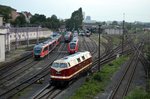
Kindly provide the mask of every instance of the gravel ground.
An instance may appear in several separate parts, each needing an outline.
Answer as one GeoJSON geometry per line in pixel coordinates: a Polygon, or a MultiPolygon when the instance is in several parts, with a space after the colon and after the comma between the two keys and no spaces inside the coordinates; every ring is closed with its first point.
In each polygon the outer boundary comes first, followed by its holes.
{"type": "Polygon", "coordinates": [[[60,94],[54,99],[70,99],[71,97],[72,96],[73,96],[75,92],[85,81],[85,78],[87,77],[82,77],[79,79],[70,86],[60,94]]]}

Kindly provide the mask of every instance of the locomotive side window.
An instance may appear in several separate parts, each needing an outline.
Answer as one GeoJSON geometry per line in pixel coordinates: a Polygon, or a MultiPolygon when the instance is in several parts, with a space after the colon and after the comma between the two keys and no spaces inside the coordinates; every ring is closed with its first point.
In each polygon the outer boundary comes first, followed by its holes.
{"type": "Polygon", "coordinates": [[[69,67],[70,65],[70,63],[68,62],[69,67]]]}
{"type": "Polygon", "coordinates": [[[85,60],[85,58],[86,57],[82,56],[82,59],[85,60]]]}
{"type": "Polygon", "coordinates": [[[60,66],[58,67],[62,68],[66,68],[67,66],[67,64],[65,63],[60,63],[60,66]]]}
{"type": "Polygon", "coordinates": [[[81,62],[80,58],[77,58],[77,61],[80,62],[81,62]]]}

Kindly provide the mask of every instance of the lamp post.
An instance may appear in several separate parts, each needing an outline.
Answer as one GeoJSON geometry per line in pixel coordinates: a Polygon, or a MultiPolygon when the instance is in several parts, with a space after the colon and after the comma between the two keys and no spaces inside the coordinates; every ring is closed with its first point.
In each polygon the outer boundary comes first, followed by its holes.
{"type": "Polygon", "coordinates": [[[98,28],[99,38],[99,42],[98,55],[98,61],[99,59],[98,64],[98,71],[100,71],[100,37],[101,29],[101,25],[97,25],[100,26],[98,28]]]}

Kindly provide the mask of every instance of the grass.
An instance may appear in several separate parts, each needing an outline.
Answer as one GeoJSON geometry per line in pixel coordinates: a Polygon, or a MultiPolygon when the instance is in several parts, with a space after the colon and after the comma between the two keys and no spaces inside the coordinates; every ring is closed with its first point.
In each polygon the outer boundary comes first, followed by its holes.
{"type": "Polygon", "coordinates": [[[97,95],[99,93],[105,92],[104,91],[106,87],[110,82],[111,81],[110,79],[115,72],[120,69],[120,65],[124,63],[128,58],[127,56],[123,56],[119,58],[118,58],[110,63],[105,65],[102,69],[101,72],[98,72],[94,74],[89,76],[88,80],[86,80],[84,84],[76,91],[75,95],[70,98],[73,99],[93,99],[95,95],[97,95]]]}
{"type": "Polygon", "coordinates": [[[133,89],[134,90],[130,92],[128,96],[125,97],[125,99],[150,99],[150,94],[144,90],[144,89],[140,87],[135,87],[137,88],[133,89]]]}

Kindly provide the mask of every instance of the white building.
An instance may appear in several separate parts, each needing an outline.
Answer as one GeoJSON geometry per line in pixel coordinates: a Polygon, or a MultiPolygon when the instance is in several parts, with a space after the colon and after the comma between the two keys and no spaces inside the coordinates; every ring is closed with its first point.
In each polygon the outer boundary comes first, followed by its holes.
{"type": "Polygon", "coordinates": [[[0,41],[1,39],[0,44],[0,62],[5,61],[5,34],[4,33],[0,33],[0,41]]]}
{"type": "Polygon", "coordinates": [[[120,35],[124,32],[123,31],[122,29],[118,29],[111,28],[103,30],[105,31],[105,33],[109,34],[113,34],[120,35]]]}
{"type": "Polygon", "coordinates": [[[18,43],[20,41],[22,41],[40,38],[45,38],[50,37],[50,36],[52,33],[52,31],[48,29],[44,28],[34,27],[30,27],[14,28],[6,28],[2,27],[4,28],[0,28],[0,41],[1,39],[0,44],[0,62],[5,61],[5,53],[6,51],[10,51],[11,50],[11,46],[10,46],[12,42],[16,42],[17,39],[18,43]]]}
{"type": "Polygon", "coordinates": [[[0,15],[0,26],[3,26],[3,17],[4,16],[0,15]]]}
{"type": "Polygon", "coordinates": [[[91,16],[86,16],[86,19],[84,20],[91,20],[91,16]]]}

